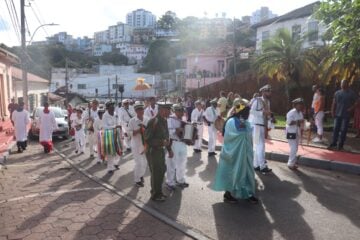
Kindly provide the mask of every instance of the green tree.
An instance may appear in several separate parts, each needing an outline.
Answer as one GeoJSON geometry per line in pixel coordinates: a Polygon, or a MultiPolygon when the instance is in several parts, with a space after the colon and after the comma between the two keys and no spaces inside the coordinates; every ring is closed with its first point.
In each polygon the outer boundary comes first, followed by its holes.
{"type": "Polygon", "coordinates": [[[177,29],[177,25],[179,20],[176,16],[176,13],[175,13],[171,11],[167,11],[158,21],[157,24],[159,28],[164,29],[170,31],[174,31],[177,29]]]}
{"type": "Polygon", "coordinates": [[[331,67],[330,72],[334,73],[340,78],[346,78],[350,80],[358,79],[360,75],[360,40],[359,36],[360,30],[360,0],[328,0],[326,1],[322,1],[318,10],[316,13],[316,17],[326,25],[328,30],[326,34],[328,36],[332,36],[329,46],[329,50],[331,54],[327,55],[326,61],[323,61],[325,70],[331,67]]]}
{"type": "Polygon", "coordinates": [[[128,58],[125,56],[121,54],[113,52],[108,52],[110,53],[104,53],[103,56],[100,57],[101,62],[104,64],[124,65],[127,65],[128,63],[128,58]]]}
{"type": "Polygon", "coordinates": [[[149,50],[147,55],[145,59],[144,60],[144,67],[139,71],[146,72],[152,72],[150,73],[159,72],[168,72],[172,70],[171,67],[172,59],[176,57],[176,52],[173,46],[171,46],[169,42],[166,40],[156,40],[150,44],[149,50]]]}
{"type": "Polygon", "coordinates": [[[289,31],[285,29],[280,29],[273,38],[263,42],[261,52],[263,53],[256,57],[253,66],[260,75],[266,75],[270,77],[276,76],[277,79],[284,81],[285,89],[285,93],[289,101],[289,85],[292,84],[301,89],[302,81],[301,73],[314,74],[314,64],[309,57],[308,59],[302,48],[303,39],[293,39],[289,31]]]}

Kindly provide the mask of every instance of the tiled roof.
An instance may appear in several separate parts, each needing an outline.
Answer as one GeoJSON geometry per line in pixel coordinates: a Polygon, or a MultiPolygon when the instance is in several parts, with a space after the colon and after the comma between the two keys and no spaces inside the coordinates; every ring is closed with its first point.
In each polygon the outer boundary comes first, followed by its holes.
{"type": "Polygon", "coordinates": [[[318,1],[315,2],[300,8],[294,10],[281,16],[276,17],[271,19],[269,19],[253,25],[251,27],[256,29],[257,28],[268,25],[275,22],[281,22],[289,20],[294,19],[300,18],[312,15],[313,14],[315,9],[320,5],[320,2],[318,1]]]}

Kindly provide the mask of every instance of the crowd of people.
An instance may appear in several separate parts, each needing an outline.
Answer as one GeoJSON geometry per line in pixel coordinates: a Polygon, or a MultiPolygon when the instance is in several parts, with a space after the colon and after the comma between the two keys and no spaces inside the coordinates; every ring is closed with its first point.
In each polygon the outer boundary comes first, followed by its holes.
{"type": "MultiPolygon", "coordinates": [[[[93,99],[88,108],[68,106],[68,120],[76,154],[85,154],[85,147],[89,148],[90,158],[95,160],[96,164],[107,163],[107,174],[113,174],[119,167],[119,162],[124,154],[131,152],[134,160],[134,184],[138,187],[143,187],[146,169],[149,168],[151,175],[151,199],[155,201],[166,201],[166,196],[163,192],[163,183],[170,192],[178,188],[186,188],[190,186],[186,179],[187,147],[191,146],[195,154],[201,154],[204,125],[208,132],[207,154],[210,158],[218,154],[215,150],[218,131],[223,134],[224,140],[215,177],[213,189],[217,191],[224,191],[224,201],[233,203],[243,198],[254,204],[258,202],[255,193],[255,171],[264,174],[271,174],[272,170],[265,159],[265,141],[268,137],[268,132],[274,125],[275,119],[270,107],[272,89],[270,85],[264,85],[253,97],[250,101],[242,98],[238,94],[221,92],[219,98],[207,99],[194,99],[190,96],[175,99],[171,102],[167,99],[157,102],[154,96],[144,102],[124,99],[117,106],[112,102],[108,102],[104,105],[93,99]]],[[[354,127],[360,129],[360,104],[356,94],[349,89],[348,82],[344,80],[341,84],[341,89],[335,93],[331,111],[335,120],[333,139],[330,147],[343,148],[351,112],[355,109],[354,127]]],[[[304,99],[298,98],[292,101],[294,107],[286,114],[286,136],[289,146],[288,168],[295,171],[298,167],[296,155],[305,124],[304,113],[304,99]]],[[[49,104],[45,103],[44,108],[39,117],[40,141],[46,154],[52,151],[52,132],[57,128],[54,115],[49,109],[49,104]]],[[[16,110],[11,111],[19,153],[27,148],[27,132],[26,127],[30,121],[29,114],[24,108],[24,103],[19,103],[16,110]]],[[[315,92],[312,105],[317,132],[314,142],[323,141],[323,120],[325,112],[324,91],[318,87],[314,87],[315,92]]]]}

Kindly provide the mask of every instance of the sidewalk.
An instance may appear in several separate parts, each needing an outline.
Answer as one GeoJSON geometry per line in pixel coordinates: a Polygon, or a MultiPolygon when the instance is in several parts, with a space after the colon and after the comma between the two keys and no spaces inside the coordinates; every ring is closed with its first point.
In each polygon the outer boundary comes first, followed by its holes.
{"type": "Polygon", "coordinates": [[[73,168],[56,153],[44,155],[39,144],[30,143],[28,150],[21,154],[11,154],[8,160],[7,169],[0,170],[0,240],[22,239],[51,240],[55,239],[72,239],[77,240],[108,239],[190,239],[185,235],[138,208],[124,198],[107,190],[103,187],[73,168]]]}
{"type": "MultiPolygon", "coordinates": [[[[338,151],[334,151],[316,147],[307,146],[299,146],[298,155],[299,163],[303,165],[329,170],[343,171],[356,174],[360,174],[360,154],[345,152],[338,151]]],[[[267,140],[265,150],[266,148],[266,158],[269,160],[279,161],[283,162],[287,162],[289,155],[289,147],[287,142],[274,140],[267,140]]],[[[217,138],[217,144],[216,149],[220,151],[223,141],[223,136],[218,131],[217,138]]],[[[203,141],[207,144],[208,140],[208,131],[207,126],[204,125],[203,137],[203,141]]]]}

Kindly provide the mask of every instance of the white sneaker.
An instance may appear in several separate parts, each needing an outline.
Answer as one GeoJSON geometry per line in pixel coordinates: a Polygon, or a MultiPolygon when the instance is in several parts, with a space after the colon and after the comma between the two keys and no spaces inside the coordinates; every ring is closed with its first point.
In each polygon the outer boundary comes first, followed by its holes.
{"type": "Polygon", "coordinates": [[[314,143],[322,143],[323,141],[317,137],[316,137],[311,141],[314,143]]]}

